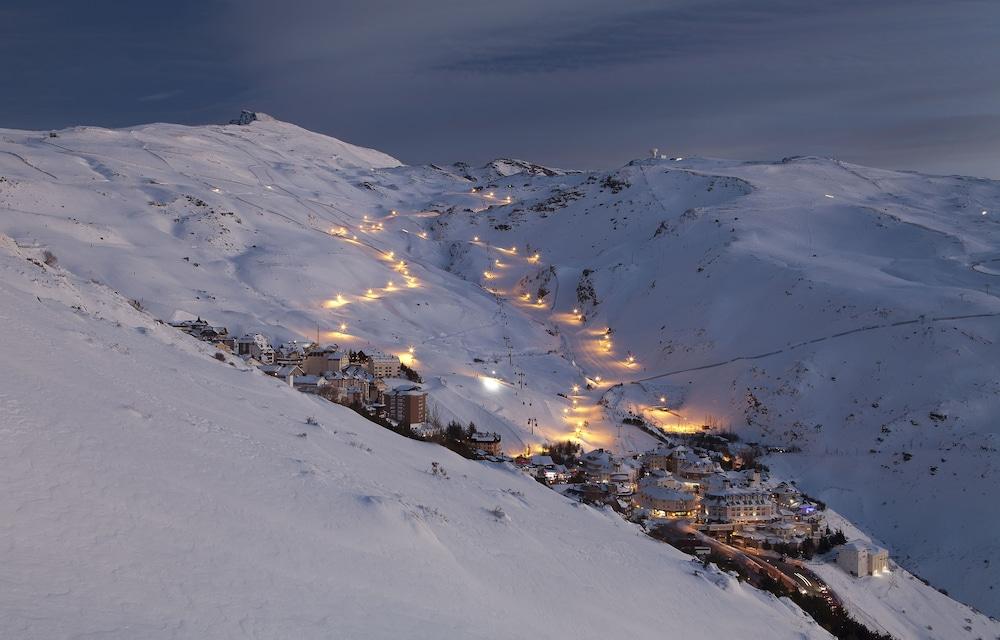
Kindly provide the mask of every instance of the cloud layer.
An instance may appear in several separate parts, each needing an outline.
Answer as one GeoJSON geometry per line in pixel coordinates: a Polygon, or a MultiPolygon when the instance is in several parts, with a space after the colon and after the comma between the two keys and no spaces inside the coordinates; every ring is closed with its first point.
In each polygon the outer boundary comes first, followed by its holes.
{"type": "Polygon", "coordinates": [[[564,166],[601,167],[617,165],[656,145],[667,152],[761,159],[797,154],[821,154],[878,166],[1000,177],[1000,160],[993,151],[1000,136],[1000,89],[993,70],[1000,67],[1000,5],[990,0],[841,2],[703,0],[637,1],[616,6],[596,0],[486,3],[275,1],[138,3],[52,1],[42,10],[25,0],[8,0],[0,26],[0,56],[24,70],[0,106],[0,126],[48,128],[84,122],[114,126],[154,120],[189,122],[224,121],[245,105],[354,142],[383,149],[409,162],[472,160],[511,155],[564,166]]]}

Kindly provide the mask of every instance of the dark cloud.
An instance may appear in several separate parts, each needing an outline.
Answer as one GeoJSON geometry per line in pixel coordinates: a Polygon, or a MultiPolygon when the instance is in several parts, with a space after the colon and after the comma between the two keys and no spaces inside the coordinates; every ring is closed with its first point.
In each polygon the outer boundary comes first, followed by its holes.
{"type": "Polygon", "coordinates": [[[627,3],[584,0],[477,2],[344,2],[323,0],[144,3],[49,1],[42,10],[33,1],[7,0],[0,17],[0,56],[18,70],[0,106],[0,126],[47,128],[83,122],[114,126],[161,119],[192,123],[227,120],[239,107],[252,107],[350,141],[380,148],[408,162],[481,160],[500,155],[520,156],[563,166],[596,167],[617,165],[655,145],[669,152],[751,158],[817,153],[880,166],[1000,177],[1000,162],[990,150],[999,136],[1000,90],[993,71],[1000,66],[1000,5],[990,0],[911,0],[812,2],[797,0],[637,0],[627,3]]]}
{"type": "Polygon", "coordinates": [[[754,44],[762,40],[781,37],[781,15],[787,9],[776,2],[770,6],[736,2],[722,3],[682,3],[676,2],[650,8],[632,9],[581,25],[520,25],[515,33],[509,31],[505,40],[509,42],[519,41],[517,47],[487,47],[487,51],[474,53],[462,59],[442,62],[442,68],[483,73],[541,73],[559,71],[588,70],[603,67],[653,63],[669,60],[687,60],[754,44]]]}

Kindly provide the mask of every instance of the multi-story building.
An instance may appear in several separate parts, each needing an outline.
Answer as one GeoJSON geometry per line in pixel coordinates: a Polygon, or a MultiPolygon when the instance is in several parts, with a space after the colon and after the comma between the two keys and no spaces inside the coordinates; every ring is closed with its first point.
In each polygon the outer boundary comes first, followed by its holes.
{"type": "Polygon", "coordinates": [[[489,454],[494,455],[498,455],[502,452],[501,445],[501,436],[497,433],[486,433],[475,431],[469,438],[472,446],[489,454]]]}
{"type": "Polygon", "coordinates": [[[374,352],[367,355],[366,366],[371,374],[377,378],[396,378],[400,376],[401,370],[401,362],[397,356],[380,352],[374,352]]]}
{"type": "Polygon", "coordinates": [[[666,487],[656,484],[643,484],[635,495],[635,501],[638,506],[650,510],[656,517],[682,518],[695,516],[697,512],[697,498],[692,494],[679,489],[666,487]]]}
{"type": "Polygon", "coordinates": [[[646,452],[642,458],[643,465],[649,470],[661,470],[666,471],[675,466],[672,463],[671,457],[672,449],[661,442],[656,449],[646,452]]]}
{"type": "Polygon", "coordinates": [[[270,365],[275,364],[275,351],[271,346],[267,337],[258,333],[253,334],[245,334],[235,341],[237,355],[245,357],[250,357],[265,365],[270,365]]]}
{"type": "Polygon", "coordinates": [[[309,351],[305,356],[301,365],[304,371],[310,375],[321,375],[331,372],[336,372],[341,370],[349,364],[349,357],[347,353],[335,347],[326,347],[309,351]]]}
{"type": "Polygon", "coordinates": [[[392,390],[385,394],[385,403],[389,418],[401,424],[417,425],[426,422],[426,402],[427,394],[414,385],[403,385],[392,390]]]}
{"type": "Polygon", "coordinates": [[[349,389],[360,390],[361,394],[342,394],[338,397],[349,404],[353,404],[355,400],[361,403],[378,403],[385,388],[384,382],[376,378],[363,367],[357,364],[350,364],[341,370],[324,373],[332,389],[338,390],[349,389]]]}
{"type": "Polygon", "coordinates": [[[702,500],[702,513],[706,521],[710,523],[716,523],[739,524],[770,521],[777,517],[777,506],[767,491],[756,488],[725,488],[723,489],[709,489],[702,500]]]}
{"type": "Polygon", "coordinates": [[[313,345],[309,342],[295,340],[286,342],[278,347],[275,352],[275,364],[288,365],[298,365],[302,363],[307,352],[313,345]]]}
{"type": "Polygon", "coordinates": [[[837,564],[850,574],[858,577],[871,575],[875,576],[889,571],[887,550],[864,543],[858,540],[842,545],[838,551],[837,564]]]}

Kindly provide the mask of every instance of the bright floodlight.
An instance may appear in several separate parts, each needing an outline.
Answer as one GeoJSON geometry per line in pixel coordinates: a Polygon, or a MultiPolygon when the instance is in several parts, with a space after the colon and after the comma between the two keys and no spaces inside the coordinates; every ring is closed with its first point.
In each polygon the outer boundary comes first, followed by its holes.
{"type": "Polygon", "coordinates": [[[499,390],[501,385],[498,379],[490,377],[484,376],[481,379],[483,385],[486,390],[491,392],[495,392],[499,390]]]}

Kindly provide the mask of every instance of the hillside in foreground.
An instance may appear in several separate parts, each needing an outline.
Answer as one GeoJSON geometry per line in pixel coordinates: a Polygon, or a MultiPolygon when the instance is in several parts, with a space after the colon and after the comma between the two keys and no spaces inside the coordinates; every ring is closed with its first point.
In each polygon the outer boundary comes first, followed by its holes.
{"type": "Polygon", "coordinates": [[[211,358],[213,352],[135,309],[119,293],[43,264],[40,253],[18,249],[9,238],[0,237],[0,294],[8,375],[0,392],[4,444],[0,461],[8,586],[0,597],[0,627],[7,638],[202,638],[513,638],[531,630],[576,637],[605,636],[658,637],[666,625],[688,637],[821,638],[827,635],[792,605],[746,586],[648,538],[616,516],[568,501],[514,470],[464,460],[435,445],[405,439],[357,417],[351,410],[298,393],[235,360],[231,365],[211,358]]]}

